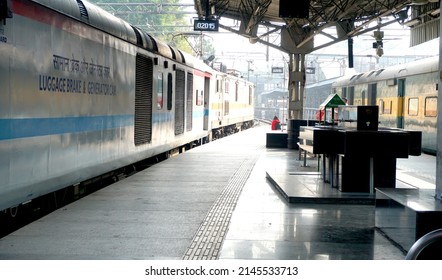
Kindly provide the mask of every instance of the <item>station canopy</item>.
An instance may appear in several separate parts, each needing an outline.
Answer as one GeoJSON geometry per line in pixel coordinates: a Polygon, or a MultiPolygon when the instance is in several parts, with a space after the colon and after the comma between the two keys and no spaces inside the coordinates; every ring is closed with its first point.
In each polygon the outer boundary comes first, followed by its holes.
{"type": "MultiPolygon", "coordinates": [[[[306,54],[316,50],[368,32],[374,32],[374,40],[378,42],[382,41],[382,33],[375,33],[385,26],[397,21],[405,26],[415,29],[421,34],[428,34],[430,29],[434,31],[432,35],[427,35],[422,40],[427,41],[439,37],[439,0],[433,0],[295,0],[195,0],[195,6],[199,19],[213,19],[228,18],[238,21],[238,26],[228,26],[220,23],[219,27],[249,38],[251,43],[258,42],[275,48],[288,53],[301,53],[306,54]],[[323,35],[329,39],[324,43],[314,43],[314,38],[318,35],[323,35]],[[276,34],[280,36],[280,43],[268,40],[268,36],[276,34]]],[[[416,38],[422,37],[417,34],[416,38]]]]}

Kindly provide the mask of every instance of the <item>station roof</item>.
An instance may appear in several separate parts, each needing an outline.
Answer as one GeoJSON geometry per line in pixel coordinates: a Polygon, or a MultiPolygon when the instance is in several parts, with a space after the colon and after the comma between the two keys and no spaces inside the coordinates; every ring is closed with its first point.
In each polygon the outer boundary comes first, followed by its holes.
{"type": "Polygon", "coordinates": [[[288,53],[309,53],[316,50],[364,33],[378,31],[383,27],[397,21],[411,28],[435,19],[439,20],[439,0],[295,0],[194,0],[197,13],[199,18],[209,19],[230,18],[241,23],[237,26],[226,26],[219,24],[222,28],[249,38],[251,43],[259,42],[288,53]],[[280,44],[275,44],[268,41],[266,35],[280,34],[281,40],[280,44]],[[322,44],[314,45],[313,40],[319,34],[326,36],[329,40],[322,44]],[[308,6],[308,15],[304,16],[296,15],[297,11],[302,10],[302,3],[308,6]],[[373,23],[377,23],[375,27],[367,27],[373,23]],[[210,8],[206,8],[208,2],[210,8]],[[280,4],[283,8],[280,12],[280,4]],[[417,18],[420,22],[416,23],[417,18]]]}
{"type": "Polygon", "coordinates": [[[272,98],[287,97],[288,95],[288,89],[278,88],[277,88],[261,93],[261,96],[268,98],[272,98]]]}

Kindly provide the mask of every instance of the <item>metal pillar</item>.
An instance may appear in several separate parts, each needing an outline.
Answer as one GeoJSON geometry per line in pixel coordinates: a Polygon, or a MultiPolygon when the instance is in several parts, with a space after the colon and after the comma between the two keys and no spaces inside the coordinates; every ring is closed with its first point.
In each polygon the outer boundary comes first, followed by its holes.
{"type": "MultiPolygon", "coordinates": [[[[436,185],[435,196],[438,200],[442,200],[442,102],[438,102],[438,106],[437,129],[437,140],[436,175],[436,185]]],[[[439,72],[442,73],[442,57],[439,52],[439,72]]],[[[442,35],[439,41],[439,46],[440,44],[439,50],[442,46],[442,35]]],[[[439,89],[441,89],[442,83],[439,79],[439,89]]],[[[442,28],[442,19],[440,22],[440,28],[442,28]]]]}
{"type": "Polygon", "coordinates": [[[305,77],[305,54],[290,54],[289,69],[289,77],[288,86],[289,92],[288,115],[289,119],[303,119],[303,103],[304,99],[305,77]]]}

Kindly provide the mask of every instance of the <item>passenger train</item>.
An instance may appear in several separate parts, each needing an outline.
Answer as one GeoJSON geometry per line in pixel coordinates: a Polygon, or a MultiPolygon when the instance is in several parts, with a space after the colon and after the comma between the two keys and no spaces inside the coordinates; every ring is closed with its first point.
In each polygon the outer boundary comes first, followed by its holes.
{"type": "MultiPolygon", "coordinates": [[[[422,131],[422,151],[431,154],[436,154],[437,146],[437,114],[439,71],[439,57],[435,56],[406,63],[367,72],[338,78],[330,83],[330,93],[336,93],[347,99],[349,105],[379,105],[379,126],[393,128],[422,131]]],[[[306,91],[306,95],[310,94],[306,91]]]]}
{"type": "Polygon", "coordinates": [[[214,70],[200,60],[156,39],[142,30],[83,0],[0,0],[0,210],[16,208],[49,193],[72,186],[100,175],[157,155],[167,155],[171,151],[210,141],[221,135],[253,126],[254,114],[254,85],[238,76],[214,70]]]}

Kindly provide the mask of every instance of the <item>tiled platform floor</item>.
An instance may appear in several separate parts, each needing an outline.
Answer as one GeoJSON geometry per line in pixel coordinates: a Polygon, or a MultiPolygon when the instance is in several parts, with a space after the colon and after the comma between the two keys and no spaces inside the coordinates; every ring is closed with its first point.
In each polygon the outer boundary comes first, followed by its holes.
{"type": "MultiPolygon", "coordinates": [[[[309,190],[310,196],[327,188],[312,172],[317,172],[316,158],[311,159],[308,167],[301,167],[302,161],[297,160],[297,151],[285,149],[265,149],[265,136],[270,127],[261,126],[194,149],[179,155],[99,191],[85,198],[63,208],[0,240],[0,259],[85,259],[141,259],[172,260],[205,257],[205,251],[214,259],[243,259],[358,260],[403,260],[406,253],[375,229],[375,205],[334,203],[322,204],[297,202],[289,203],[266,177],[268,171],[285,177],[307,172],[312,185],[309,190]],[[207,240],[199,239],[199,232],[211,235],[207,240]],[[205,249],[198,252],[192,250],[200,247],[205,249]]],[[[401,185],[411,178],[431,189],[435,165],[435,158],[417,157],[412,161],[418,168],[408,164],[407,160],[398,161],[398,178],[401,185]]]]}
{"type": "MultiPolygon", "coordinates": [[[[266,177],[266,170],[278,171],[287,176],[293,172],[316,172],[315,159],[310,160],[309,167],[301,167],[302,162],[292,160],[298,155],[296,151],[276,149],[268,149],[258,161],[249,179],[244,187],[232,217],[230,226],[220,254],[220,259],[277,259],[322,260],[402,260],[406,256],[404,252],[375,229],[375,205],[369,205],[321,203],[289,203],[266,177]]],[[[317,175],[308,175],[312,184],[320,189],[329,187],[317,180],[317,175]]],[[[314,190],[308,195],[316,195],[314,190]]]]}

